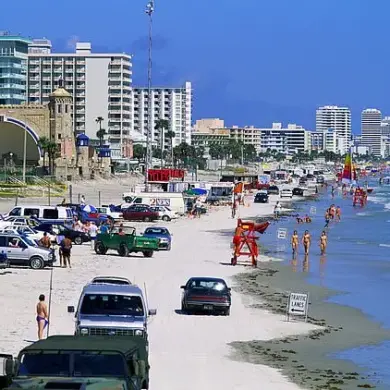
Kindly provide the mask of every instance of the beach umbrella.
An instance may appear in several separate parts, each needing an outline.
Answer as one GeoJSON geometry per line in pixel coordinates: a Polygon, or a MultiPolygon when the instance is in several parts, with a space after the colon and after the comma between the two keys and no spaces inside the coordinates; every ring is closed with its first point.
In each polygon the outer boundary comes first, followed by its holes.
{"type": "Polygon", "coordinates": [[[86,205],[81,209],[85,212],[90,213],[97,213],[97,209],[94,206],[90,205],[86,205]]]}

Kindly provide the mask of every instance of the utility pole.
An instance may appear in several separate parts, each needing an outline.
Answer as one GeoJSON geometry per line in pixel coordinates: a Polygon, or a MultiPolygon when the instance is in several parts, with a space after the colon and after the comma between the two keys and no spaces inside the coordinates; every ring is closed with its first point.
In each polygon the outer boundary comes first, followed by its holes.
{"type": "Polygon", "coordinates": [[[147,131],[146,148],[145,171],[145,190],[148,191],[149,190],[148,179],[148,174],[151,161],[150,139],[152,134],[152,117],[153,119],[152,104],[153,100],[152,93],[152,32],[153,20],[152,16],[154,11],[154,0],[149,0],[149,1],[146,7],[146,13],[149,17],[149,47],[148,70],[148,122],[147,131]]]}

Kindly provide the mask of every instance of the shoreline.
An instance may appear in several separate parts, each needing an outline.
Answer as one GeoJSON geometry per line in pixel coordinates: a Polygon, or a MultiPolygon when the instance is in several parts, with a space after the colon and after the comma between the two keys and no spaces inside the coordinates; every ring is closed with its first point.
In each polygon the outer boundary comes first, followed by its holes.
{"type": "MultiPolygon", "coordinates": [[[[373,375],[366,375],[364,367],[356,366],[353,362],[333,357],[337,353],[361,346],[376,345],[390,339],[390,330],[384,329],[375,321],[358,309],[325,301],[330,297],[344,293],[309,283],[305,274],[294,272],[294,268],[284,263],[282,259],[277,259],[277,253],[270,258],[265,249],[265,255],[259,255],[267,261],[259,261],[257,269],[250,273],[241,273],[233,277],[236,291],[241,294],[250,296],[256,301],[250,307],[265,310],[283,316],[286,323],[286,310],[289,292],[309,293],[309,304],[308,323],[322,328],[292,337],[282,337],[268,340],[237,341],[229,344],[233,349],[231,358],[257,364],[267,365],[281,371],[285,377],[303,388],[318,389],[349,390],[361,388],[389,389],[389,386],[383,384],[373,375]]],[[[300,208],[302,202],[293,202],[293,208],[300,208]]],[[[314,202],[309,199],[304,199],[308,205],[314,202]]],[[[299,262],[300,266],[306,267],[304,262],[299,262]]],[[[225,235],[227,230],[218,232],[225,235]]],[[[264,216],[252,218],[258,220],[264,216]]]]}

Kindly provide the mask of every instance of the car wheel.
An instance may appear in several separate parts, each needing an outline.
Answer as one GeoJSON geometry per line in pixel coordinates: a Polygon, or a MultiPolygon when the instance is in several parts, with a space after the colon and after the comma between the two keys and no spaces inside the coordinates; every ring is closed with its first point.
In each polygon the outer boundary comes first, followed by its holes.
{"type": "Polygon", "coordinates": [[[82,238],[80,236],[76,236],[74,239],[74,243],[77,245],[81,245],[83,242],[82,238]]]}
{"type": "Polygon", "coordinates": [[[184,314],[188,314],[188,311],[183,302],[181,304],[181,313],[184,314]]]}
{"type": "Polygon", "coordinates": [[[171,219],[168,215],[164,215],[162,218],[162,220],[167,222],[171,221],[171,219]]]}
{"type": "Polygon", "coordinates": [[[153,251],[143,251],[143,253],[144,257],[145,257],[149,258],[153,256],[153,251]]]}
{"type": "Polygon", "coordinates": [[[124,257],[128,257],[129,253],[129,249],[128,248],[125,244],[121,244],[119,247],[118,252],[119,256],[124,257]]]}
{"type": "Polygon", "coordinates": [[[148,390],[149,388],[149,380],[144,380],[142,387],[142,389],[144,389],[148,390]]]}
{"type": "Polygon", "coordinates": [[[151,221],[150,217],[144,217],[144,222],[150,222],[151,221]]]}
{"type": "Polygon", "coordinates": [[[107,249],[102,242],[98,241],[99,242],[96,242],[95,246],[95,250],[96,254],[98,254],[105,255],[107,251],[107,249]]]}
{"type": "Polygon", "coordinates": [[[43,269],[45,264],[44,263],[43,259],[37,256],[33,256],[30,260],[30,268],[35,269],[43,269]]]}
{"type": "Polygon", "coordinates": [[[226,316],[229,316],[230,314],[230,307],[226,309],[225,309],[223,314],[226,316]]]}

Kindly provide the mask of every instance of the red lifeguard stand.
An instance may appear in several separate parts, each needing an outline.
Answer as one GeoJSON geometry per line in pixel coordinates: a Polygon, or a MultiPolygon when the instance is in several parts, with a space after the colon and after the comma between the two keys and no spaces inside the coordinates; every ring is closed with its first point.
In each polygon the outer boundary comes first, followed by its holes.
{"type": "Polygon", "coordinates": [[[362,207],[364,207],[366,205],[367,201],[367,192],[360,188],[356,188],[353,195],[353,206],[359,205],[362,207]]]}
{"type": "Polygon", "coordinates": [[[231,261],[231,265],[236,266],[240,256],[250,257],[252,266],[256,267],[259,250],[256,240],[255,232],[263,234],[270,224],[269,222],[265,222],[260,224],[255,223],[252,221],[243,221],[240,219],[237,220],[237,225],[233,239],[233,255],[231,261]]]}

